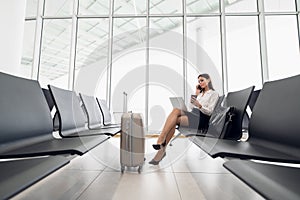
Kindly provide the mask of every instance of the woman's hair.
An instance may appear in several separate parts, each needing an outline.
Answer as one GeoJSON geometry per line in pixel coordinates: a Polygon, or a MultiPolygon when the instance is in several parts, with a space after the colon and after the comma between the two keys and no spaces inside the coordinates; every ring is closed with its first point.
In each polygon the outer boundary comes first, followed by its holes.
{"type": "MultiPolygon", "coordinates": [[[[201,74],[198,76],[198,80],[201,76],[202,77],[206,79],[209,79],[210,80],[208,84],[208,88],[212,90],[215,90],[212,84],[212,82],[210,76],[208,74],[204,73],[205,74],[201,74]]],[[[200,91],[200,93],[203,92],[203,88],[201,88],[200,91]]]]}

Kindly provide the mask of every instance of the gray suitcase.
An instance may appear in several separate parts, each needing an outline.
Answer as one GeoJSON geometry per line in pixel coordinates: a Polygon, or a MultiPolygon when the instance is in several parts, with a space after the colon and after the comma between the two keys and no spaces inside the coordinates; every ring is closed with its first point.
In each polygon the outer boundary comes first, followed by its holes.
{"type": "Polygon", "coordinates": [[[121,172],[124,173],[125,167],[139,167],[138,170],[139,174],[141,171],[142,167],[144,163],[145,147],[145,137],[142,117],[141,114],[135,113],[123,113],[121,119],[121,127],[120,156],[121,172]]]}

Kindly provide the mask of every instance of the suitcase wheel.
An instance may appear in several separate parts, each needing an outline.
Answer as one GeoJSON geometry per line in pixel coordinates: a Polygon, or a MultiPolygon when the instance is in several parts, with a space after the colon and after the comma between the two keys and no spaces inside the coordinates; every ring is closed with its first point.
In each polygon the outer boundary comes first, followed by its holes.
{"type": "Polygon", "coordinates": [[[123,175],[125,168],[125,166],[121,166],[121,172],[123,175]]]}
{"type": "Polygon", "coordinates": [[[139,175],[141,173],[142,167],[143,166],[139,166],[138,171],[139,175]]]}

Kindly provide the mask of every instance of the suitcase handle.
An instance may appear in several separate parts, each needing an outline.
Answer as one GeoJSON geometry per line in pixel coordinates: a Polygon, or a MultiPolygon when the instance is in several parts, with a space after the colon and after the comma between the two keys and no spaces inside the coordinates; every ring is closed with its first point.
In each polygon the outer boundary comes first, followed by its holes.
{"type": "Polygon", "coordinates": [[[123,113],[127,113],[127,109],[128,111],[127,106],[128,106],[127,103],[127,94],[124,90],[123,95],[123,113]]]}

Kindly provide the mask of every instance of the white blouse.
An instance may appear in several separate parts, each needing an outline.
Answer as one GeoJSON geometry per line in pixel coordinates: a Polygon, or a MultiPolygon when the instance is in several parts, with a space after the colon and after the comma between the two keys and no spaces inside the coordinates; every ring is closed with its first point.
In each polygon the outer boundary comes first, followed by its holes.
{"type": "Polygon", "coordinates": [[[219,96],[218,92],[217,92],[213,90],[209,90],[204,93],[200,93],[197,97],[198,102],[202,105],[201,109],[199,110],[203,113],[210,116],[212,113],[215,107],[218,100],[219,96]]]}

